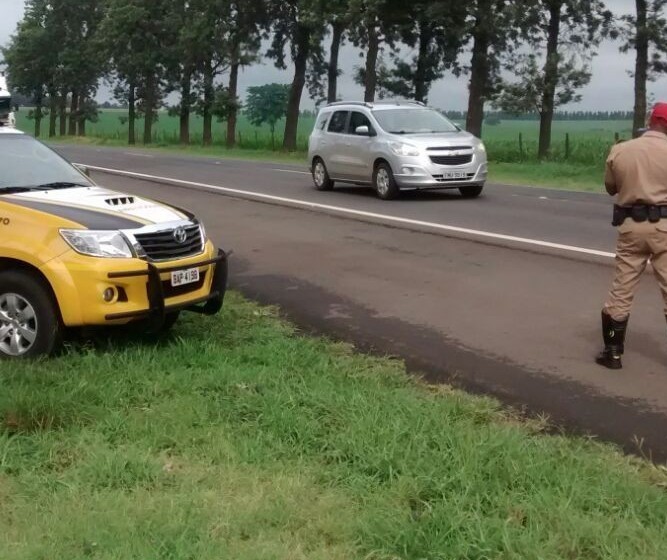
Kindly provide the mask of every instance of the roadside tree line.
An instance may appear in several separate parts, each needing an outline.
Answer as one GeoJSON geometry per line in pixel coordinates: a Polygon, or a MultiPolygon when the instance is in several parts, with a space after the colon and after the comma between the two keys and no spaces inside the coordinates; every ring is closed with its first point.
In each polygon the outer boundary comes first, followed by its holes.
{"type": "MultiPolygon", "coordinates": [[[[34,101],[35,134],[41,134],[42,120],[48,114],[48,135],[85,134],[85,123],[96,114],[95,95],[103,79],[113,88],[115,98],[128,109],[128,143],[137,142],[136,120],[143,116],[143,143],[151,143],[156,116],[169,94],[178,93],[179,104],[170,110],[179,116],[181,143],[190,143],[190,117],[196,113],[203,118],[202,144],[211,144],[213,118],[227,124],[226,145],[234,147],[239,101],[239,70],[270,58],[278,68],[293,67],[292,80],[286,95],[286,120],[282,148],[295,151],[301,98],[305,90],[317,102],[338,100],[339,54],[345,42],[358,47],[363,55],[360,66],[349,70],[363,87],[366,102],[391,95],[426,101],[433,83],[449,72],[469,80],[469,99],[465,118],[468,131],[481,137],[485,106],[491,105],[507,114],[536,114],[540,122],[539,157],[548,156],[551,143],[551,127],[558,107],[580,99],[580,89],[591,80],[590,62],[603,38],[618,39],[621,51],[636,51],[634,122],[635,133],[644,123],[647,107],[646,83],[659,73],[667,72],[667,22],[663,14],[667,0],[635,0],[635,11],[630,15],[613,14],[601,0],[471,0],[463,3],[446,0],[416,0],[411,3],[388,0],[26,0],[25,16],[3,53],[13,89],[34,101]]],[[[628,79],[612,68],[610,79],[628,79]]]]}

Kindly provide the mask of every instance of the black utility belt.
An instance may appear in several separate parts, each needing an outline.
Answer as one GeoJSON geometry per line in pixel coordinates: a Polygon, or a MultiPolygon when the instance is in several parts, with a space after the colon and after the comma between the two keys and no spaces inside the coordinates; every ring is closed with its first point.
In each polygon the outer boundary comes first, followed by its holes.
{"type": "Polygon", "coordinates": [[[661,220],[659,219],[667,218],[667,206],[650,205],[640,204],[636,204],[631,206],[624,206],[614,205],[612,225],[617,226],[623,224],[626,219],[629,218],[636,222],[648,222],[655,223],[661,220]]]}

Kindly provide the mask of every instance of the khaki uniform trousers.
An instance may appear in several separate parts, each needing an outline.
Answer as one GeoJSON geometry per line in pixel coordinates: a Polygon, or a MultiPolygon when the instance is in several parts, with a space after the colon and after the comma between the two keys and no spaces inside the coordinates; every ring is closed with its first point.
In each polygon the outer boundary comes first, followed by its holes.
{"type": "Polygon", "coordinates": [[[667,219],[663,219],[656,223],[646,222],[635,222],[628,218],[618,229],[619,236],[617,241],[616,268],[612,288],[604,307],[605,312],[617,321],[623,321],[628,318],[638,283],[650,259],[663,297],[665,314],[667,317],[667,219]]]}

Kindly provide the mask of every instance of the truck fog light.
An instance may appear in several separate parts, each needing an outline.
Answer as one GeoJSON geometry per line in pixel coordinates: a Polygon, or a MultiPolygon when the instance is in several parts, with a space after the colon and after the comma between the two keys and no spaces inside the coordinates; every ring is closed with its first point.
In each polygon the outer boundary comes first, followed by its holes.
{"type": "Polygon", "coordinates": [[[108,303],[112,302],[115,298],[116,296],[116,292],[114,288],[106,288],[103,293],[103,297],[104,301],[108,303]]]}
{"type": "Polygon", "coordinates": [[[413,172],[413,168],[409,167],[403,167],[402,169],[402,173],[406,175],[411,175],[413,172]]]}

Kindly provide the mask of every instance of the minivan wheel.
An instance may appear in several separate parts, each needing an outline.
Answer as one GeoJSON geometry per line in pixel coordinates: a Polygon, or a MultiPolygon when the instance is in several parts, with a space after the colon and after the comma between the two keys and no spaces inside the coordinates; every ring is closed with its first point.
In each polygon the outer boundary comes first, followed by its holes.
{"type": "Polygon", "coordinates": [[[316,189],[320,191],[328,191],[333,189],[335,183],[330,178],[324,162],[320,159],[315,159],[312,170],[313,179],[316,189]]]}
{"type": "Polygon", "coordinates": [[[483,189],[483,185],[473,185],[471,186],[459,187],[460,194],[465,198],[476,198],[482,193],[483,189]]]}
{"type": "Polygon", "coordinates": [[[63,330],[57,307],[50,292],[43,282],[28,273],[21,271],[2,271],[0,275],[0,359],[32,358],[52,354],[61,346],[63,330]]]}
{"type": "Polygon", "coordinates": [[[378,197],[384,200],[391,200],[397,198],[400,192],[392,171],[389,165],[385,163],[381,163],[376,166],[373,178],[373,183],[378,197]]]}

